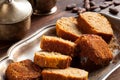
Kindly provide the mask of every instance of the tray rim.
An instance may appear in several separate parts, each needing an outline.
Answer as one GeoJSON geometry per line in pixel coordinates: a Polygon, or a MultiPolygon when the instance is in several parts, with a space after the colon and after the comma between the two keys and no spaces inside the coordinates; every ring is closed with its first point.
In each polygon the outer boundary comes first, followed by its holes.
{"type": "Polygon", "coordinates": [[[6,58],[10,59],[10,56],[12,52],[14,49],[15,48],[21,44],[32,39],[33,38],[37,37],[37,36],[41,35],[41,31],[46,30],[46,29],[54,26],[55,28],[55,23],[51,24],[50,24],[43,27],[39,29],[31,35],[30,35],[27,37],[19,41],[10,47],[7,52],[6,56],[1,59],[0,62],[1,62],[6,59],[8,59],[6,58]]]}

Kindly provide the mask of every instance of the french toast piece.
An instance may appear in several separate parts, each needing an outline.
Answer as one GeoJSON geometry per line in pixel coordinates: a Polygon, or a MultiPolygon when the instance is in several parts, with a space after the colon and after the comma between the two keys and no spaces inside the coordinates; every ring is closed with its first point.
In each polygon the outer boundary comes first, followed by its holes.
{"type": "Polygon", "coordinates": [[[100,14],[95,12],[84,12],[86,13],[79,14],[78,19],[77,19],[79,27],[78,25],[78,27],[83,33],[88,34],[95,34],[100,36],[107,42],[109,42],[113,36],[113,31],[110,23],[107,19],[107,18],[100,14]]]}
{"type": "Polygon", "coordinates": [[[59,19],[58,19],[56,23],[56,32],[57,36],[62,37],[62,38],[67,40],[74,41],[82,34],[81,32],[77,27],[78,23],[77,25],[77,19],[73,17],[63,17],[59,19]]]}
{"type": "Polygon", "coordinates": [[[36,52],[34,58],[34,63],[36,63],[38,65],[43,68],[58,68],[62,69],[66,68],[70,66],[70,63],[72,59],[70,56],[59,54],[61,53],[53,52],[47,52],[43,51],[45,52],[36,52]]]}
{"type": "Polygon", "coordinates": [[[74,52],[76,44],[73,42],[66,40],[62,39],[62,38],[50,36],[44,36],[46,35],[42,36],[40,45],[41,49],[42,49],[49,52],[58,52],[66,55],[73,56],[74,56],[74,52]]]}
{"type": "Polygon", "coordinates": [[[6,71],[6,76],[7,80],[39,80],[41,75],[41,69],[39,68],[40,67],[35,64],[30,60],[23,60],[23,61],[11,63],[8,67],[6,71]]]}
{"type": "Polygon", "coordinates": [[[62,69],[44,69],[42,72],[42,76],[43,80],[88,80],[88,72],[84,70],[75,68],[68,67],[70,68],[62,69]]]}

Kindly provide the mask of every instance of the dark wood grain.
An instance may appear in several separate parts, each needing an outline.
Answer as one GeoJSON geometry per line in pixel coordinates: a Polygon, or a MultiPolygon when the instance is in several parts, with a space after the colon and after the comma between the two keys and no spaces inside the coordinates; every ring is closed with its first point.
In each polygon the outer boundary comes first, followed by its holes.
{"type": "MultiPolygon", "coordinates": [[[[77,14],[73,13],[70,12],[72,11],[65,11],[65,9],[66,5],[75,3],[78,5],[76,6],[81,6],[82,8],[83,4],[83,0],[58,0],[56,5],[58,9],[56,13],[52,14],[53,15],[42,16],[38,15],[40,16],[36,15],[38,16],[32,15],[31,20],[32,18],[31,27],[31,28],[26,35],[26,37],[32,34],[38,30],[39,29],[45,26],[46,25],[50,24],[55,23],[58,18],[66,16],[77,16],[77,14]]],[[[17,42],[9,41],[11,42],[6,41],[2,42],[4,41],[0,41],[0,57],[4,56],[6,53],[8,49],[12,44],[16,43],[17,42]]],[[[120,75],[119,77],[120,73],[120,68],[116,70],[107,80],[120,80],[120,75]]],[[[96,0],[94,1],[98,4],[104,1],[105,0],[96,0]]]]}

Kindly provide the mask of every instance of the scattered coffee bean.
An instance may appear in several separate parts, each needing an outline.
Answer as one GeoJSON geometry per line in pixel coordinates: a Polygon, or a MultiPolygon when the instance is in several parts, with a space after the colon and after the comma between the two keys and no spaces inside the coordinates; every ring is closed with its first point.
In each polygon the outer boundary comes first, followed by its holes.
{"type": "Polygon", "coordinates": [[[110,13],[115,15],[119,13],[118,9],[114,7],[110,8],[109,7],[109,11],[110,13]]]}
{"type": "Polygon", "coordinates": [[[72,10],[72,5],[67,5],[66,8],[66,10],[72,10]]]}
{"type": "Polygon", "coordinates": [[[113,4],[113,1],[106,1],[103,3],[107,5],[110,6],[113,4]]]}
{"type": "Polygon", "coordinates": [[[83,8],[79,7],[76,7],[72,9],[72,13],[76,13],[83,8]]]}
{"type": "Polygon", "coordinates": [[[90,6],[95,6],[96,4],[94,1],[90,1],[90,6]]]}
{"type": "Polygon", "coordinates": [[[114,1],[112,0],[104,0],[107,1],[114,1]]]}
{"type": "Polygon", "coordinates": [[[114,5],[116,6],[120,5],[120,1],[116,0],[118,1],[114,1],[114,5]]]}
{"type": "Polygon", "coordinates": [[[85,8],[81,8],[78,12],[78,14],[86,12],[86,9],[85,8]]]}
{"type": "Polygon", "coordinates": [[[77,6],[76,4],[71,4],[73,8],[77,6]]]}
{"type": "MultiPolygon", "coordinates": [[[[120,5],[120,0],[115,1],[117,0],[113,1],[114,0],[106,0],[101,4],[99,5],[101,6],[96,6],[96,3],[92,0],[84,0],[84,8],[79,7],[78,8],[76,4],[71,4],[66,6],[66,10],[71,10],[73,14],[74,13],[78,13],[78,14],[88,11],[100,12],[102,8],[103,9],[104,9],[114,4],[115,6],[120,5]]],[[[110,10],[109,11],[110,13],[115,15],[119,13],[119,10],[117,8],[113,7],[108,9],[110,10]]]]}
{"type": "Polygon", "coordinates": [[[76,8],[76,4],[70,4],[72,5],[67,5],[66,8],[66,10],[72,10],[75,6],[76,8]]]}
{"type": "Polygon", "coordinates": [[[99,7],[93,10],[95,12],[100,12],[101,10],[101,8],[99,7]]]}
{"type": "Polygon", "coordinates": [[[97,6],[91,6],[90,9],[90,11],[92,11],[96,9],[96,8],[100,8],[97,6]]]}
{"type": "MultiPolygon", "coordinates": [[[[79,10],[83,9],[82,7],[78,7],[78,12],[79,10]]],[[[86,9],[84,8],[84,9],[86,9]]]]}
{"type": "Polygon", "coordinates": [[[86,9],[87,10],[91,9],[90,8],[90,1],[88,0],[84,0],[84,6],[86,9]]]}
{"type": "Polygon", "coordinates": [[[72,9],[72,13],[77,13],[79,9],[77,8],[79,7],[76,7],[72,9]]]}
{"type": "Polygon", "coordinates": [[[102,9],[104,9],[108,7],[110,5],[106,4],[101,4],[100,7],[102,9]]]}
{"type": "Polygon", "coordinates": [[[104,9],[112,5],[113,3],[113,1],[105,1],[104,3],[99,6],[101,7],[99,8],[104,9]]]}

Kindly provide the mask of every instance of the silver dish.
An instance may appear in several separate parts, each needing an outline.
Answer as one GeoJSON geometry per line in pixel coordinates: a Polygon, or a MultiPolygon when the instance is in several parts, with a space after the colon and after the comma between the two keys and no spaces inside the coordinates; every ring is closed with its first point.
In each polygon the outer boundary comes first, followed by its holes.
{"type": "MultiPolygon", "coordinates": [[[[29,59],[33,60],[34,54],[36,51],[40,51],[41,50],[40,47],[40,39],[42,35],[54,35],[55,37],[56,33],[55,28],[55,24],[51,24],[51,25],[46,26],[38,30],[37,32],[23,40],[22,40],[14,45],[8,50],[7,54],[0,62],[0,80],[4,80],[5,78],[5,71],[8,65],[9,64],[13,62],[19,61],[27,59],[29,59]]],[[[106,80],[108,76],[118,68],[120,67],[120,58],[119,54],[120,50],[120,41],[119,43],[120,37],[120,29],[119,27],[120,23],[120,19],[116,18],[117,17],[112,17],[108,15],[103,14],[111,21],[112,25],[112,27],[114,31],[115,38],[111,44],[110,43],[114,56],[114,58],[109,65],[100,69],[90,73],[89,75],[89,79],[92,80],[106,80]]]]}

